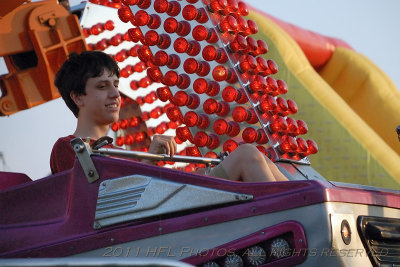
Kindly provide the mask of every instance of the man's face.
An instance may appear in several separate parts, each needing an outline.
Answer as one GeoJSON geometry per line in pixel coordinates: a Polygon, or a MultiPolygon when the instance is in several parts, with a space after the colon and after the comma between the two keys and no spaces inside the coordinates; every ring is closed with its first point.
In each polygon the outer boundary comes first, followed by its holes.
{"type": "Polygon", "coordinates": [[[79,118],[84,118],[87,123],[92,123],[96,125],[106,125],[118,121],[121,99],[118,89],[119,79],[116,75],[110,75],[109,71],[105,69],[102,75],[98,77],[89,78],[86,83],[85,92],[86,90],[86,95],[80,96],[81,102],[79,106],[79,118]]]}

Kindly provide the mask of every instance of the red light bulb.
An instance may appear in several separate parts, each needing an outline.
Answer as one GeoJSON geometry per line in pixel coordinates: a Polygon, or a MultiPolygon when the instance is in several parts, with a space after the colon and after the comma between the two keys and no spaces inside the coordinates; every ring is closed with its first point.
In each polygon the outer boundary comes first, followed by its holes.
{"type": "Polygon", "coordinates": [[[269,113],[267,112],[275,113],[277,107],[277,103],[275,99],[275,98],[270,95],[265,95],[261,98],[263,99],[260,101],[259,109],[261,113],[269,113]]]}
{"type": "Polygon", "coordinates": [[[114,30],[115,26],[113,21],[112,20],[108,20],[108,21],[104,23],[104,29],[108,30],[109,31],[110,31],[114,30]]]}
{"type": "Polygon", "coordinates": [[[277,92],[278,87],[277,83],[275,79],[269,76],[269,77],[266,78],[267,89],[268,93],[272,95],[272,96],[276,96],[280,93],[277,92]]]}
{"type": "Polygon", "coordinates": [[[318,151],[318,147],[316,143],[311,139],[310,139],[306,141],[308,146],[307,154],[309,155],[312,154],[316,154],[318,151]]]}
{"type": "Polygon", "coordinates": [[[247,47],[247,42],[245,38],[241,34],[237,34],[233,40],[229,43],[227,47],[229,51],[233,53],[237,53],[246,49],[247,47]]]}
{"type": "Polygon", "coordinates": [[[208,6],[207,6],[209,10],[210,11],[214,13],[218,12],[219,11],[223,11],[227,6],[228,5],[227,0],[211,0],[208,6]]]}
{"type": "Polygon", "coordinates": [[[139,10],[135,13],[134,18],[135,26],[142,26],[147,25],[150,21],[150,16],[146,11],[142,10],[139,10]]]}
{"type": "Polygon", "coordinates": [[[249,93],[252,94],[258,92],[263,92],[265,91],[267,87],[267,83],[262,76],[258,75],[254,75],[250,77],[249,84],[247,87],[249,93]]]}
{"type": "Polygon", "coordinates": [[[145,96],[144,99],[145,103],[151,104],[152,103],[156,100],[157,100],[157,96],[155,92],[154,91],[150,93],[145,96]]]}
{"type": "Polygon", "coordinates": [[[189,100],[187,104],[187,107],[190,109],[196,109],[200,104],[200,99],[198,95],[196,94],[190,94],[189,96],[189,100]]]}
{"type": "Polygon", "coordinates": [[[218,156],[215,152],[211,151],[207,152],[204,156],[206,158],[211,158],[215,159],[219,157],[218,156]]]}
{"type": "Polygon", "coordinates": [[[209,86],[207,82],[204,78],[199,78],[195,80],[193,84],[193,89],[196,93],[201,94],[202,94],[208,91],[208,88],[209,86]]]}
{"type": "Polygon", "coordinates": [[[244,17],[241,16],[237,14],[231,14],[234,15],[237,21],[238,25],[238,33],[242,35],[246,36],[249,29],[247,22],[244,17]]]}
{"type": "Polygon", "coordinates": [[[119,123],[117,122],[113,123],[111,125],[112,132],[113,131],[115,132],[118,131],[120,127],[119,128],[119,123]]]}
{"type": "Polygon", "coordinates": [[[138,45],[136,45],[129,50],[129,55],[133,57],[137,57],[138,54],[137,53],[138,50],[141,46],[137,44],[138,45]]]}
{"type": "Polygon", "coordinates": [[[278,90],[277,90],[279,94],[283,94],[282,95],[287,93],[288,91],[288,87],[286,83],[282,80],[277,80],[277,82],[278,90]]]}
{"type": "Polygon", "coordinates": [[[106,49],[107,47],[108,49],[108,43],[106,39],[103,39],[101,40],[95,44],[95,49],[99,50],[103,50],[102,51],[106,49]]]}
{"type": "Polygon", "coordinates": [[[308,148],[307,142],[302,138],[298,137],[300,138],[296,138],[297,146],[297,153],[299,153],[301,157],[302,155],[303,157],[306,155],[303,155],[307,152],[308,148]]]}
{"type": "Polygon", "coordinates": [[[218,36],[214,29],[212,28],[210,29],[209,29],[207,38],[206,39],[207,42],[210,43],[216,43],[218,40],[218,36]]]}
{"type": "Polygon", "coordinates": [[[218,25],[217,27],[220,32],[223,33],[227,32],[234,33],[237,31],[238,25],[237,21],[234,16],[229,15],[222,19],[221,21],[218,25]]]}
{"type": "Polygon", "coordinates": [[[156,52],[156,53],[152,59],[152,62],[157,66],[162,66],[166,65],[169,59],[169,57],[167,53],[164,51],[163,50],[156,52]]]}
{"type": "Polygon", "coordinates": [[[166,110],[167,117],[172,121],[182,121],[183,119],[183,117],[178,107],[174,106],[169,108],[166,110]]]}
{"type": "Polygon", "coordinates": [[[176,134],[179,139],[183,141],[190,140],[188,141],[192,140],[193,142],[193,138],[188,127],[186,126],[182,126],[184,127],[178,127],[176,130],[176,134]]]}
{"type": "Polygon", "coordinates": [[[171,39],[168,34],[163,34],[165,33],[161,34],[160,33],[160,38],[159,42],[157,46],[161,49],[166,49],[170,46],[171,42],[171,39]]]}
{"type": "Polygon", "coordinates": [[[189,20],[187,21],[195,20],[199,14],[199,13],[196,7],[192,5],[187,5],[183,8],[182,13],[182,15],[184,19],[189,20]]]}
{"type": "Polygon", "coordinates": [[[157,14],[153,14],[150,16],[150,20],[148,24],[146,25],[151,29],[155,29],[159,28],[161,24],[161,20],[160,16],[157,15],[157,14]]]}
{"type": "Polygon", "coordinates": [[[196,74],[202,77],[206,76],[210,71],[210,65],[205,61],[200,61],[198,67],[197,72],[196,70],[196,74]]]}
{"type": "Polygon", "coordinates": [[[178,75],[175,71],[168,71],[164,76],[162,79],[162,81],[165,85],[169,86],[173,86],[177,84],[179,76],[178,75]]]}
{"type": "Polygon", "coordinates": [[[189,111],[185,114],[184,118],[184,122],[188,127],[192,127],[196,126],[199,121],[199,116],[193,111],[189,111]]]}
{"type": "Polygon", "coordinates": [[[154,82],[160,82],[162,78],[162,74],[159,68],[153,67],[155,68],[148,68],[147,70],[147,74],[150,79],[154,82]]]}
{"type": "Polygon", "coordinates": [[[176,33],[180,36],[187,36],[190,32],[191,28],[190,24],[186,21],[180,21],[178,24],[178,30],[177,28],[176,33]]]}
{"type": "Polygon", "coordinates": [[[202,25],[198,25],[193,28],[192,33],[193,38],[197,41],[201,41],[206,40],[209,34],[208,30],[202,25]]]}
{"type": "Polygon", "coordinates": [[[298,130],[297,135],[303,135],[307,133],[308,131],[308,127],[306,123],[302,120],[297,120],[298,130]]]}
{"type": "Polygon", "coordinates": [[[174,18],[170,17],[165,20],[163,26],[164,26],[164,30],[168,33],[173,33],[177,31],[179,25],[178,21],[174,18]]]}
{"type": "Polygon", "coordinates": [[[209,20],[206,10],[204,8],[200,8],[199,10],[198,8],[198,14],[196,18],[195,19],[196,21],[200,23],[204,23],[208,21],[209,20]]]}
{"type": "Polygon", "coordinates": [[[144,37],[145,43],[146,45],[151,46],[157,45],[160,41],[160,37],[157,32],[153,30],[149,30],[145,35],[144,37]]]}
{"type": "Polygon", "coordinates": [[[152,80],[148,77],[143,77],[145,78],[140,79],[138,83],[138,86],[142,88],[146,88],[150,85],[152,84],[152,80]]]}
{"type": "Polygon", "coordinates": [[[223,101],[222,101],[218,103],[218,108],[216,114],[221,117],[225,117],[229,112],[230,111],[230,107],[229,104],[223,101]]]}
{"type": "Polygon", "coordinates": [[[218,105],[217,101],[211,98],[210,98],[205,101],[204,101],[203,105],[203,109],[205,113],[210,114],[211,114],[215,113],[218,109],[218,105]]]}
{"type": "Polygon", "coordinates": [[[133,15],[129,7],[125,6],[120,6],[122,7],[118,9],[118,15],[121,21],[125,22],[125,23],[129,22],[133,15]]]}
{"type": "Polygon", "coordinates": [[[276,61],[271,60],[267,60],[268,66],[268,75],[271,74],[276,74],[278,71],[278,67],[276,63],[274,62],[276,61]]]}
{"type": "Polygon", "coordinates": [[[183,67],[186,73],[192,74],[198,71],[199,65],[197,61],[193,58],[189,58],[187,59],[186,59],[183,65],[183,67]]]}
{"type": "Polygon", "coordinates": [[[90,29],[90,34],[95,35],[97,35],[103,32],[103,28],[101,24],[100,23],[93,25],[90,29]]]}
{"type": "Polygon", "coordinates": [[[282,117],[278,115],[273,115],[275,116],[272,116],[270,123],[268,127],[271,133],[285,133],[287,130],[287,124],[286,120],[282,117]]]}
{"type": "Polygon", "coordinates": [[[179,53],[183,53],[187,51],[189,47],[189,43],[188,42],[185,38],[181,37],[178,37],[174,42],[174,47],[175,51],[179,53]]]}
{"type": "Polygon", "coordinates": [[[277,103],[277,110],[278,114],[285,115],[286,115],[286,111],[288,110],[288,105],[286,100],[280,97],[277,97],[276,101],[277,103]]]}
{"type": "Polygon", "coordinates": [[[258,136],[258,135],[257,131],[254,128],[248,127],[242,132],[242,137],[244,142],[245,141],[247,143],[252,143],[256,141],[258,136]]]}
{"type": "Polygon", "coordinates": [[[220,65],[219,65],[215,67],[212,72],[212,75],[215,80],[219,82],[222,81],[226,80],[228,77],[228,71],[224,66],[220,65]]]}
{"type": "Polygon", "coordinates": [[[238,147],[238,143],[232,139],[228,139],[230,140],[225,141],[223,145],[223,150],[224,152],[227,151],[230,153],[231,153],[238,147]]]}
{"type": "Polygon", "coordinates": [[[189,87],[191,81],[189,76],[185,74],[180,74],[178,77],[178,81],[176,85],[179,89],[185,89],[189,87]]]}
{"type": "Polygon", "coordinates": [[[194,56],[198,55],[201,49],[201,47],[198,41],[194,40],[190,40],[192,41],[189,41],[189,47],[187,51],[186,51],[188,55],[193,56],[194,56]]]}
{"type": "Polygon", "coordinates": [[[248,99],[246,94],[243,88],[240,88],[238,91],[238,96],[235,101],[240,104],[244,104],[248,102],[248,99]]]}
{"type": "Polygon", "coordinates": [[[116,142],[117,146],[123,146],[124,144],[125,138],[120,136],[118,138],[117,136],[116,142]]]}
{"type": "Polygon", "coordinates": [[[285,135],[284,137],[283,135],[282,141],[279,146],[279,150],[283,153],[282,154],[286,153],[290,153],[291,154],[296,152],[297,150],[297,143],[295,139],[291,136],[289,136],[285,135]]]}
{"type": "Polygon", "coordinates": [[[166,122],[163,122],[155,128],[155,132],[159,134],[163,134],[168,130],[168,126],[166,122]]]}
{"type": "Polygon", "coordinates": [[[222,98],[227,102],[232,102],[236,100],[238,96],[239,92],[235,88],[231,86],[228,86],[224,88],[222,92],[222,98]]]}
{"type": "Polygon", "coordinates": [[[140,0],[139,2],[138,0],[137,6],[141,9],[145,9],[149,8],[151,4],[151,0],[140,0]]]}
{"type": "Polygon", "coordinates": [[[168,15],[172,17],[176,16],[180,13],[181,9],[181,6],[179,2],[175,1],[170,1],[172,2],[169,2],[168,10],[166,11],[168,15]]]}
{"type": "Polygon", "coordinates": [[[200,131],[196,133],[194,137],[194,141],[195,145],[199,147],[203,147],[206,146],[209,141],[209,137],[205,132],[201,131],[200,131]]]}
{"type": "Polygon", "coordinates": [[[218,95],[219,91],[220,91],[220,87],[218,82],[213,81],[209,81],[208,86],[209,84],[208,91],[206,92],[208,96],[214,96],[218,95]]]}
{"type": "Polygon", "coordinates": [[[217,119],[214,123],[213,125],[213,129],[216,134],[221,135],[226,134],[229,128],[229,127],[228,123],[223,119],[217,119]]]}
{"type": "Polygon", "coordinates": [[[241,106],[238,106],[233,109],[232,114],[233,119],[237,122],[242,122],[247,120],[249,116],[248,112],[245,108],[241,106]]]}
{"type": "MultiPolygon", "coordinates": [[[[175,54],[171,54],[168,58],[167,67],[171,69],[175,69],[179,67],[181,62],[179,56],[175,54]]],[[[179,81],[178,82],[179,84],[179,81]]]]}
{"type": "Polygon", "coordinates": [[[150,118],[155,119],[159,118],[164,112],[161,107],[156,107],[150,111],[150,118]]]}
{"type": "Polygon", "coordinates": [[[293,100],[289,99],[287,100],[288,108],[288,112],[289,114],[293,114],[297,113],[298,109],[297,105],[293,100]]]}
{"type": "Polygon", "coordinates": [[[241,63],[238,66],[238,70],[242,73],[248,72],[251,71],[257,67],[257,63],[256,59],[252,56],[250,55],[245,55],[247,56],[243,56],[239,62],[241,63]]]}
{"type": "Polygon", "coordinates": [[[169,6],[169,4],[167,0],[155,0],[154,3],[154,10],[158,13],[163,13],[167,11],[169,6]]]}
{"type": "Polygon", "coordinates": [[[238,4],[239,14],[242,16],[246,16],[250,13],[249,12],[248,8],[245,2],[241,1],[239,1],[238,4]]]}
{"type": "Polygon", "coordinates": [[[254,34],[256,34],[258,31],[258,27],[256,23],[252,20],[248,20],[247,22],[249,30],[247,33],[247,35],[254,34]]]}
{"type": "Polygon", "coordinates": [[[293,118],[287,117],[286,120],[288,128],[288,134],[294,136],[298,135],[297,134],[298,128],[297,123],[293,118]]]}
{"type": "Polygon", "coordinates": [[[184,106],[188,103],[189,99],[188,95],[183,91],[179,91],[175,93],[174,98],[174,103],[178,106],[184,106]]]}
{"type": "Polygon", "coordinates": [[[146,62],[151,60],[153,56],[151,51],[148,46],[143,45],[142,47],[138,49],[138,56],[140,60],[146,62]]]}
{"type": "Polygon", "coordinates": [[[237,12],[239,7],[238,4],[238,0],[227,0],[227,5],[228,3],[226,11],[227,14],[232,13],[233,13],[237,12]]]}

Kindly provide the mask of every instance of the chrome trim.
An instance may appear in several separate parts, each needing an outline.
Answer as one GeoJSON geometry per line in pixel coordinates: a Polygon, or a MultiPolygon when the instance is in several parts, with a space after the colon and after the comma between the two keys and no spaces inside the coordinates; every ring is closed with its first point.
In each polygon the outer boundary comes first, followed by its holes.
{"type": "Polygon", "coordinates": [[[252,195],[231,192],[198,186],[162,180],[153,177],[141,175],[132,175],[120,178],[105,180],[100,184],[96,208],[94,224],[94,229],[99,229],[107,226],[129,221],[181,211],[190,210],[198,208],[230,203],[247,201],[253,199],[252,195]]]}

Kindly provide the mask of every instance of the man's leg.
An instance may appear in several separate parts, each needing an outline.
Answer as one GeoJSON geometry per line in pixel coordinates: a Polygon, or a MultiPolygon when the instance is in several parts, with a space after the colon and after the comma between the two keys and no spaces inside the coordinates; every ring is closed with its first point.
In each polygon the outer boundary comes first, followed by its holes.
{"type": "MultiPolygon", "coordinates": [[[[222,168],[227,173],[228,179],[234,180],[238,180],[241,178],[246,182],[256,182],[277,181],[268,163],[265,159],[263,154],[254,146],[249,144],[244,144],[240,146],[221,162],[218,168],[222,168]]],[[[270,163],[275,166],[274,172],[280,172],[272,162],[270,163]]],[[[225,176],[220,178],[226,178],[225,176]]],[[[212,177],[213,173],[210,174],[212,177]]],[[[214,176],[218,177],[217,175],[214,176]]]]}

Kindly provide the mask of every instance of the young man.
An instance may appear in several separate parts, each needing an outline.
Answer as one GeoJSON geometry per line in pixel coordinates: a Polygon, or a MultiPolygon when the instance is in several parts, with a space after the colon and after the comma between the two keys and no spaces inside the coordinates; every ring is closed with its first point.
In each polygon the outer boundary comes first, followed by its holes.
{"type": "MultiPolygon", "coordinates": [[[[55,173],[72,168],[75,158],[75,154],[69,142],[75,137],[88,138],[93,141],[108,134],[110,123],[118,121],[121,99],[118,89],[119,81],[119,69],[115,61],[105,53],[98,51],[90,51],[79,54],[72,53],[56,75],[55,84],[58,88],[63,99],[77,119],[77,127],[73,134],[59,139],[55,144],[52,151],[50,161],[52,173],[55,173]]],[[[252,145],[241,145],[221,163],[212,169],[209,175],[222,178],[252,182],[261,181],[286,181],[287,179],[272,162],[252,145]]],[[[155,135],[149,147],[149,153],[166,153],[172,157],[178,150],[173,136],[155,135]]]]}

